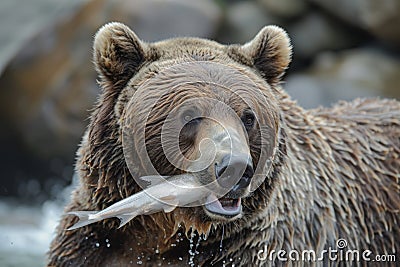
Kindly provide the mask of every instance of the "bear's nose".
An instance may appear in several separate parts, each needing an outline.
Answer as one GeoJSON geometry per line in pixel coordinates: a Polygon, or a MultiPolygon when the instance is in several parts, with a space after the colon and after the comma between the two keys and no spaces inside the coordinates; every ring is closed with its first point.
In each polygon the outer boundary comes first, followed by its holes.
{"type": "Polygon", "coordinates": [[[244,154],[242,155],[225,155],[221,160],[220,164],[216,163],[215,166],[216,177],[218,180],[218,182],[222,187],[227,188],[232,187],[232,191],[240,190],[249,186],[252,177],[254,173],[253,167],[250,156],[244,154]],[[236,184],[232,184],[232,181],[237,181],[236,184]]]}

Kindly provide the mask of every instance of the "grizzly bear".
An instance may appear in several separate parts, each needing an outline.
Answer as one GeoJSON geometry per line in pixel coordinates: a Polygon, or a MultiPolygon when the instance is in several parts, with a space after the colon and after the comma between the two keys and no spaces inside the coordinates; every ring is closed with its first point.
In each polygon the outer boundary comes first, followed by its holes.
{"type": "Polygon", "coordinates": [[[400,103],[394,100],[358,99],[352,102],[341,102],[333,107],[304,110],[282,90],[281,79],[291,60],[290,40],[285,31],[276,26],[266,26],[250,41],[243,45],[223,45],[213,41],[195,38],[176,38],[153,43],[142,42],[127,26],[120,23],[109,23],[100,29],[94,40],[94,60],[102,91],[77,154],[76,170],[79,182],[65,211],[101,210],[144,189],[139,177],[150,175],[174,176],[185,173],[194,173],[201,184],[220,183],[226,192],[210,203],[180,207],[169,212],[163,211],[137,216],[119,229],[118,218],[107,219],[72,230],[66,230],[79,220],[73,215],[63,215],[48,253],[48,266],[186,266],[249,266],[294,264],[352,265],[359,261],[365,264],[377,255],[400,256],[400,185],[399,181],[400,159],[400,103]],[[347,258],[349,250],[354,258],[347,258]]]}

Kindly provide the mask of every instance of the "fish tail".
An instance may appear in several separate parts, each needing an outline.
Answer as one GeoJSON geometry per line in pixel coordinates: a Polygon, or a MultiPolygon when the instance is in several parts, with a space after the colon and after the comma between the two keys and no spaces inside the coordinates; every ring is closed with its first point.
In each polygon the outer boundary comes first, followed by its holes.
{"type": "Polygon", "coordinates": [[[80,218],[79,219],[75,224],[68,228],[66,229],[69,230],[73,230],[90,224],[94,223],[103,219],[104,218],[90,218],[93,217],[89,215],[93,215],[97,213],[97,211],[72,211],[65,214],[70,215],[74,215],[80,218]]]}

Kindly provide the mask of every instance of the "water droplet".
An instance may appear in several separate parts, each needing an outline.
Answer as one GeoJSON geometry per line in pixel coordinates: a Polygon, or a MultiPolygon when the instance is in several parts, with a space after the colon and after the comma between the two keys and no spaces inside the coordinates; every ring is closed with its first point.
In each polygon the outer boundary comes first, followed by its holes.
{"type": "Polygon", "coordinates": [[[108,242],[106,246],[107,246],[108,249],[111,245],[109,243],[108,242]]]}
{"type": "Polygon", "coordinates": [[[95,244],[96,247],[99,247],[100,245],[97,241],[95,244]]]}
{"type": "Polygon", "coordinates": [[[85,236],[85,240],[88,240],[88,236],[85,236]]]}
{"type": "Polygon", "coordinates": [[[181,257],[177,258],[181,261],[184,259],[181,257]]]}
{"type": "Polygon", "coordinates": [[[157,250],[156,248],[155,253],[158,254],[159,252],[158,248],[157,250]]]}
{"type": "Polygon", "coordinates": [[[140,265],[144,262],[141,261],[138,261],[137,264],[140,265]]]}
{"type": "Polygon", "coordinates": [[[106,241],[107,244],[109,241],[109,239],[104,240],[106,241]]]}

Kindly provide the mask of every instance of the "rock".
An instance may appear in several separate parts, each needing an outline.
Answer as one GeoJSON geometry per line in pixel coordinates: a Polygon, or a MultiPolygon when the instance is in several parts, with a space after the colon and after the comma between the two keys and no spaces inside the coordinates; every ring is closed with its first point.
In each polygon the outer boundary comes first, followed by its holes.
{"type": "Polygon", "coordinates": [[[8,130],[0,133],[0,146],[8,152],[0,154],[0,165],[3,171],[2,177],[8,177],[0,189],[0,195],[11,195],[17,192],[27,196],[25,188],[29,181],[36,179],[40,180],[36,191],[50,191],[55,179],[69,181],[72,174],[72,166],[78,144],[87,123],[88,112],[95,102],[99,91],[96,81],[96,76],[92,62],[92,47],[93,37],[100,26],[110,21],[120,21],[129,25],[145,40],[153,40],[176,36],[192,35],[211,38],[217,31],[221,14],[219,7],[213,1],[177,0],[172,1],[150,0],[137,0],[133,1],[111,0],[94,1],[80,0],[62,1],[56,4],[51,0],[25,1],[21,6],[9,0],[2,1],[0,22],[7,34],[0,43],[0,48],[4,48],[5,52],[0,54],[3,72],[0,78],[0,101],[0,127],[8,130]],[[12,30],[7,29],[14,21],[16,22],[12,30]],[[5,42],[9,39],[13,42],[9,45],[5,42]],[[21,18],[27,19],[18,24],[21,18]],[[49,184],[46,179],[53,182],[49,184]]]}
{"type": "Polygon", "coordinates": [[[87,26],[90,15],[84,18],[79,15],[90,11],[94,4],[90,3],[81,6],[78,12],[70,17],[54,21],[44,28],[26,43],[7,66],[0,78],[0,86],[8,89],[1,92],[0,111],[7,124],[12,127],[17,134],[36,156],[46,158],[50,156],[63,156],[67,153],[73,153],[85,126],[82,120],[87,116],[88,111],[98,92],[95,80],[95,75],[91,61],[91,53],[92,37],[95,31],[87,26]]]}
{"type": "Polygon", "coordinates": [[[275,24],[281,24],[279,19],[270,14],[262,8],[260,6],[258,3],[250,1],[245,1],[241,2],[235,3],[227,7],[226,18],[225,24],[223,28],[220,32],[220,37],[216,40],[225,43],[242,43],[246,42],[252,38],[260,29],[266,25],[275,24]]]}
{"type": "Polygon", "coordinates": [[[76,0],[64,1],[42,0],[36,0],[33,5],[31,0],[21,0],[17,1],[11,0],[2,0],[0,4],[0,20],[4,22],[0,24],[0,75],[8,62],[19,52],[23,45],[27,43],[30,38],[42,30],[47,24],[51,24],[56,18],[68,16],[81,6],[89,0],[76,0]]]}
{"type": "Polygon", "coordinates": [[[0,86],[9,90],[0,92],[1,113],[9,124],[18,132],[33,151],[46,158],[51,155],[72,155],[78,141],[86,124],[84,120],[98,93],[96,82],[96,76],[92,62],[92,53],[91,49],[94,35],[98,28],[108,21],[120,20],[135,29],[141,38],[149,40],[162,39],[179,35],[193,35],[210,38],[215,33],[220,15],[218,7],[211,1],[190,1],[178,0],[174,1],[142,0],[130,1],[111,0],[107,1],[91,1],[85,4],[82,0],[80,6],[66,18],[58,19],[53,16],[53,21],[36,33],[30,33],[34,36],[22,46],[9,64],[0,78],[0,86]]]}
{"type": "Polygon", "coordinates": [[[90,6],[85,0],[77,0],[58,2],[47,0],[15,2],[3,1],[1,5],[1,13],[5,16],[0,16],[1,24],[15,32],[15,37],[1,28],[10,43],[2,46],[5,50],[0,55],[2,61],[0,81],[0,113],[0,127],[8,130],[0,132],[0,145],[4,152],[0,156],[0,164],[2,171],[2,185],[0,189],[0,196],[14,196],[20,192],[19,199],[33,199],[40,202],[39,195],[46,191],[45,179],[52,181],[67,181],[72,174],[72,164],[75,151],[84,127],[82,122],[77,121],[87,117],[88,101],[94,101],[97,91],[89,93],[96,83],[86,84],[91,67],[81,71],[84,67],[90,65],[90,56],[91,36],[80,48],[80,52],[71,44],[80,39],[82,32],[76,36],[72,33],[80,30],[85,31],[84,27],[77,27],[82,20],[76,14],[90,6]],[[84,48],[88,56],[77,60],[84,48]],[[49,166],[56,161],[60,162],[55,169],[49,166]],[[32,188],[28,194],[22,188],[32,188]],[[70,19],[76,19],[76,25],[70,19]],[[88,63],[83,62],[87,59],[88,63]]]}
{"type": "Polygon", "coordinates": [[[307,71],[289,76],[284,87],[294,99],[297,99],[301,105],[307,108],[312,108],[320,105],[327,106],[340,100],[351,100],[357,97],[372,97],[376,96],[389,97],[400,99],[400,92],[397,87],[400,83],[400,59],[390,54],[385,53],[377,49],[369,48],[364,48],[360,49],[350,50],[335,54],[331,53],[324,53],[320,55],[314,65],[307,71]]]}
{"type": "Polygon", "coordinates": [[[353,46],[362,39],[360,35],[351,30],[346,30],[346,25],[321,14],[322,13],[313,12],[303,17],[295,23],[287,28],[292,41],[295,57],[308,58],[314,57],[318,53],[327,50],[336,50],[345,48],[351,46],[353,46]]]}
{"type": "Polygon", "coordinates": [[[393,44],[397,49],[400,42],[400,32],[398,26],[400,23],[400,1],[396,0],[383,0],[379,1],[373,0],[364,0],[354,1],[340,0],[336,1],[326,0],[310,0],[336,16],[341,18],[351,24],[359,27],[371,33],[381,39],[393,44]]]}
{"type": "Polygon", "coordinates": [[[108,10],[109,19],[123,22],[128,25],[143,39],[147,41],[155,41],[178,36],[193,36],[207,38],[213,38],[216,34],[222,17],[222,13],[218,6],[213,1],[209,0],[198,1],[196,0],[137,0],[130,1],[118,0],[111,0],[106,3],[105,10],[108,10]]]}
{"type": "Polygon", "coordinates": [[[305,13],[308,7],[308,2],[304,0],[258,0],[259,3],[270,13],[276,16],[286,18],[292,18],[297,17],[305,13]]]}

